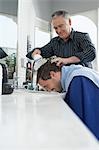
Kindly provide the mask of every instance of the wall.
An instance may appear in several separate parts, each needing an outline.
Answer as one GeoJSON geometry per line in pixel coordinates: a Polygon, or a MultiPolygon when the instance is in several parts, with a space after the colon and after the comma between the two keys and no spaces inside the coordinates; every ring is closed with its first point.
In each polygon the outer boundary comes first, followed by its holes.
{"type": "Polygon", "coordinates": [[[0,0],[0,12],[6,14],[8,14],[13,16],[17,16],[18,0],[0,0]]]}

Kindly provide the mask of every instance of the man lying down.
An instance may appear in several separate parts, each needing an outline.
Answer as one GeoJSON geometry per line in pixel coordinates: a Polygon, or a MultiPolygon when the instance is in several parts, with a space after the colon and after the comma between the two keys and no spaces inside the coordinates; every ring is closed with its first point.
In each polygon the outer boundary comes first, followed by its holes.
{"type": "Polygon", "coordinates": [[[37,84],[41,85],[45,90],[49,91],[66,92],[65,98],[64,100],[69,106],[80,118],[84,123],[91,131],[95,136],[99,141],[99,74],[92,69],[88,68],[89,67],[84,67],[80,65],[75,65],[73,64],[69,66],[63,66],[61,67],[57,66],[55,62],[51,63],[52,62],[48,61],[39,68],[37,74],[37,84]]]}

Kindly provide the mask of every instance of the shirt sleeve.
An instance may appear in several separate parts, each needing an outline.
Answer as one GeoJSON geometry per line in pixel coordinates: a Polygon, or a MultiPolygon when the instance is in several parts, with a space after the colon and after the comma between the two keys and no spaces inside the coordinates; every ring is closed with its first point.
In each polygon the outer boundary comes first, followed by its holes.
{"type": "Polygon", "coordinates": [[[39,49],[41,48],[37,47],[35,48],[31,51],[26,54],[26,57],[32,60],[33,58],[32,59],[32,54],[35,49],[39,49]]]}
{"type": "Polygon", "coordinates": [[[47,58],[48,58],[54,55],[53,46],[53,38],[50,42],[41,48],[40,47],[42,57],[47,58]]]}
{"type": "Polygon", "coordinates": [[[96,56],[96,51],[95,47],[90,38],[88,33],[82,33],[81,35],[80,33],[79,39],[78,37],[77,41],[79,45],[79,52],[75,53],[75,56],[79,58],[80,58],[81,62],[85,62],[84,63],[93,61],[96,56]]]}
{"type": "Polygon", "coordinates": [[[30,59],[34,59],[32,57],[32,54],[35,49],[39,49],[41,52],[42,57],[44,58],[48,58],[54,55],[53,48],[53,38],[49,43],[42,47],[38,47],[33,49],[33,50],[27,53],[26,57],[30,59]]]}

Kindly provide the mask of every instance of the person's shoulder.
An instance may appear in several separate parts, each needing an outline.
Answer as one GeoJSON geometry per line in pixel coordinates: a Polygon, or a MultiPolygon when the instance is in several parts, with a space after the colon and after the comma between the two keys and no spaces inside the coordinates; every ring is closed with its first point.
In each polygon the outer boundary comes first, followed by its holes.
{"type": "Polygon", "coordinates": [[[88,38],[89,38],[89,34],[86,32],[74,31],[73,36],[74,38],[79,39],[83,39],[81,40],[88,38]]]}
{"type": "Polygon", "coordinates": [[[59,42],[60,40],[59,36],[55,36],[57,37],[52,38],[50,42],[54,44],[59,42]]]}
{"type": "Polygon", "coordinates": [[[87,35],[89,34],[87,32],[75,31],[74,30],[74,34],[78,36],[82,36],[87,35]]]}
{"type": "Polygon", "coordinates": [[[55,36],[57,37],[54,37],[50,40],[52,41],[56,41],[60,39],[59,36],[55,36]]]}

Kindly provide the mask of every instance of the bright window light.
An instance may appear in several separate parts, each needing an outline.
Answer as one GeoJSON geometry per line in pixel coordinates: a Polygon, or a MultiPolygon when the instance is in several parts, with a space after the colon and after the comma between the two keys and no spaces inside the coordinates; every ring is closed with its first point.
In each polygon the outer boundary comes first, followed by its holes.
{"type": "Polygon", "coordinates": [[[36,27],[35,30],[35,47],[41,47],[47,44],[50,40],[50,33],[43,31],[36,27]]]}
{"type": "Polygon", "coordinates": [[[12,19],[2,15],[0,15],[0,46],[3,47],[16,48],[17,46],[17,25],[12,19]]]}

